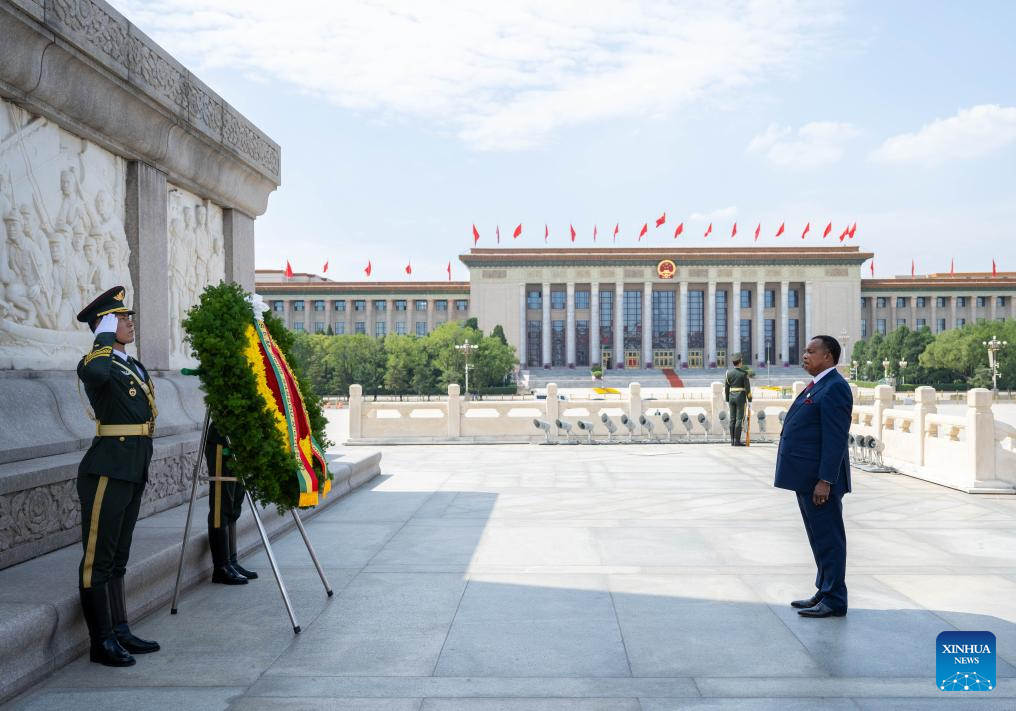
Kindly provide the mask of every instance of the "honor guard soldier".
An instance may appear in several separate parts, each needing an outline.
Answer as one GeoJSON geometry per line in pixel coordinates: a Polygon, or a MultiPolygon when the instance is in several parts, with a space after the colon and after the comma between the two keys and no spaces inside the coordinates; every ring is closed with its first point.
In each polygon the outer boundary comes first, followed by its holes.
{"type": "Polygon", "coordinates": [[[140,362],[127,355],[124,347],[135,340],[133,312],[124,305],[125,288],[116,286],[95,299],[77,315],[78,321],[87,323],[95,335],[92,350],[80,360],[76,371],[92,409],[88,414],[96,423],[96,434],[78,469],[77,489],[81,507],[83,556],[79,569],[79,596],[90,637],[90,661],[110,666],[129,666],[135,663],[133,655],[159,651],[160,644],[133,636],[127,621],[124,580],[132,538],[148,476],[153,449],[152,437],[157,410],[151,377],[140,362]]]}
{"type": "Polygon", "coordinates": [[[240,566],[237,559],[236,523],[241,513],[245,490],[242,484],[231,475],[228,442],[218,431],[214,422],[210,422],[206,438],[205,455],[209,473],[209,495],[208,536],[213,562],[212,582],[229,585],[246,585],[249,579],[256,579],[259,575],[240,566]]]}
{"type": "Polygon", "coordinates": [[[751,402],[752,398],[748,367],[742,365],[742,359],[740,354],[733,354],[732,359],[733,367],[726,371],[724,383],[724,389],[725,399],[729,407],[731,442],[732,446],[744,446],[740,440],[747,404],[751,402]]]}

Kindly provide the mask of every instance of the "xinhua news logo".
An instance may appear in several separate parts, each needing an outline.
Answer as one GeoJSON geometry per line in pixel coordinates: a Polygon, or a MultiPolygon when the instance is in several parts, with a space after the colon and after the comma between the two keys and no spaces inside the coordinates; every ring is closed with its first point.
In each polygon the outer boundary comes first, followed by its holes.
{"type": "Polygon", "coordinates": [[[994,633],[983,631],[966,632],[962,631],[947,631],[939,634],[936,641],[936,662],[937,685],[941,691],[989,691],[994,688],[996,680],[996,639],[994,633]]]}

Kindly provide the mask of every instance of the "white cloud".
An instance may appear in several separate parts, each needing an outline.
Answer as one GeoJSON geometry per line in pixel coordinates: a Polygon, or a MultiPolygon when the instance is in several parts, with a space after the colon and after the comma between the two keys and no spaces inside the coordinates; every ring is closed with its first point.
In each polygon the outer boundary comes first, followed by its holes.
{"type": "Polygon", "coordinates": [[[728,0],[710,3],[656,0],[623,3],[610,0],[515,0],[503,3],[445,0],[426,3],[395,0],[244,0],[124,0],[125,12],[168,50],[197,68],[229,68],[286,82],[345,108],[425,120],[452,127],[465,142],[479,149],[514,149],[539,144],[553,131],[572,125],[619,118],[661,117],[729,90],[755,84],[792,69],[828,45],[828,31],[839,20],[838,11],[816,0],[728,0]]]}
{"type": "Polygon", "coordinates": [[[762,154],[773,164],[781,167],[805,170],[819,167],[837,162],[842,158],[847,143],[860,132],[850,123],[824,122],[812,122],[802,126],[795,132],[791,127],[771,124],[765,132],[754,137],[748,147],[747,151],[762,154]]]}
{"type": "Polygon", "coordinates": [[[872,160],[885,163],[914,163],[933,165],[950,160],[975,158],[987,155],[1016,141],[1016,107],[1003,107],[996,105],[979,105],[958,112],[955,116],[936,120],[922,127],[916,132],[902,134],[889,138],[870,155],[872,160]]]}

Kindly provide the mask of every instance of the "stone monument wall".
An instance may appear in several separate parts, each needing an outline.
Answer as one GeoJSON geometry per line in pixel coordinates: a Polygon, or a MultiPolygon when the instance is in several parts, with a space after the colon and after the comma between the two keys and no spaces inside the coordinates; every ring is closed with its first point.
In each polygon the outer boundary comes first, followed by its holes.
{"type": "Polygon", "coordinates": [[[123,284],[136,314],[137,339],[132,350],[153,374],[160,413],[143,515],[181,503],[187,495],[205,407],[196,380],[178,375],[178,368],[194,364],[182,335],[181,320],[206,285],[225,279],[254,288],[254,221],[266,208],[269,194],[280,185],[281,151],[271,140],[113,8],[101,0],[0,0],[0,333],[0,569],[73,542],[81,535],[75,484],[77,466],[94,433],[76,386],[75,365],[92,341],[90,332],[73,318],[82,306],[108,287],[123,284]]]}

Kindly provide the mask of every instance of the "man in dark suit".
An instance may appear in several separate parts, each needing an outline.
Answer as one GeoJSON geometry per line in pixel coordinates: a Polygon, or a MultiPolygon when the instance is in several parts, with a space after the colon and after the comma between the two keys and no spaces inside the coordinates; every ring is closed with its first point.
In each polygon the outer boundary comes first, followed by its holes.
{"type": "Polygon", "coordinates": [[[817,567],[816,592],[810,599],[793,601],[791,605],[799,610],[800,616],[819,618],[846,615],[848,606],[845,578],[846,556],[846,539],[842,514],[842,496],[851,490],[848,438],[852,409],[852,395],[848,385],[836,369],[841,351],[839,343],[831,336],[821,335],[810,339],[802,359],[804,368],[813,378],[792,404],[784,419],[776,463],[775,486],[795,492],[817,567]]]}

